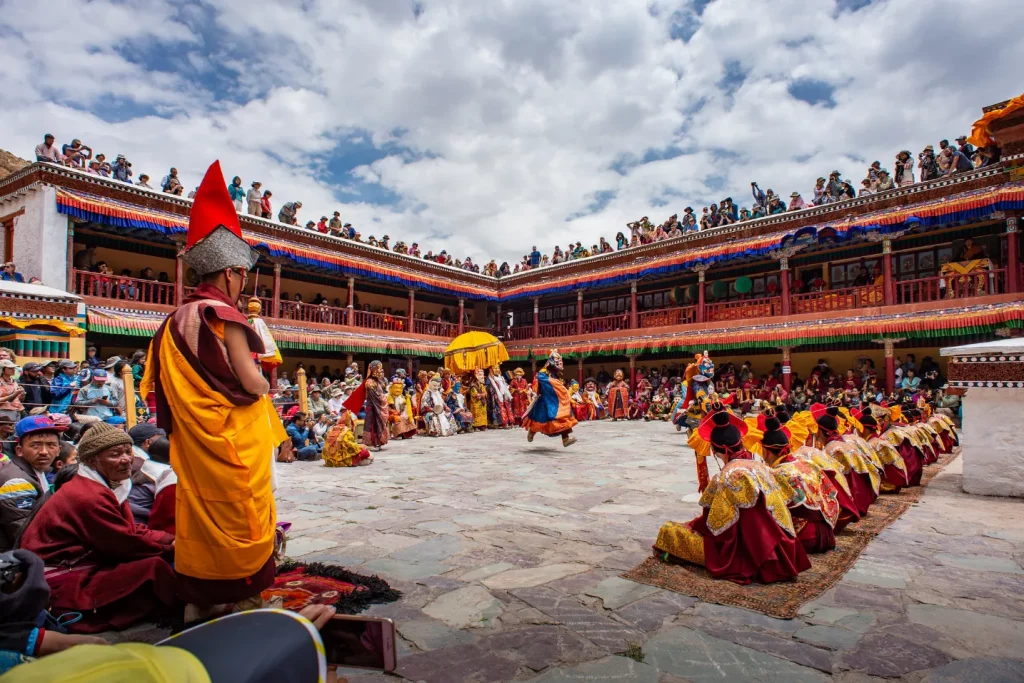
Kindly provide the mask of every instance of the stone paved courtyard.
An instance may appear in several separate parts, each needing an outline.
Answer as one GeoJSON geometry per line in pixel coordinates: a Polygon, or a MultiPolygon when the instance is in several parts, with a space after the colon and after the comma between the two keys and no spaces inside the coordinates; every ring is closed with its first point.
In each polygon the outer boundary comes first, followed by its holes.
{"type": "MultiPolygon", "coordinates": [[[[411,681],[446,682],[509,681],[632,681],[670,683],[682,681],[865,681],[880,677],[935,682],[967,680],[978,683],[1024,679],[1024,502],[968,496],[960,491],[960,458],[933,480],[921,501],[873,542],[841,583],[804,608],[798,620],[779,620],[737,608],[721,606],[617,578],[647,557],[659,526],[666,519],[687,520],[699,513],[694,457],[683,436],[664,424],[601,422],[578,427],[579,444],[565,450],[558,440],[540,436],[530,445],[521,430],[391,443],[368,468],[326,469],[319,462],[281,465],[278,519],[292,522],[288,556],[334,563],[364,574],[379,574],[405,593],[398,603],[373,607],[369,613],[393,618],[400,634],[398,674],[411,681]],[[629,643],[642,648],[643,663],[618,655],[629,643]]],[[[381,674],[348,673],[354,682],[396,680],[381,674]]]]}

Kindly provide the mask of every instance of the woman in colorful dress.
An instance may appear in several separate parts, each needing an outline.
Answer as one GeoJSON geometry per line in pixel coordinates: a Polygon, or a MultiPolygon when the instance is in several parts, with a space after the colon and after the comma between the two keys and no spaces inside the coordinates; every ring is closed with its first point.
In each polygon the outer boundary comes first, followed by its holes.
{"type": "Polygon", "coordinates": [[[322,453],[325,467],[342,467],[363,466],[371,464],[373,460],[372,454],[357,441],[352,428],[354,423],[354,419],[352,413],[346,410],[340,415],[338,420],[328,431],[325,437],[322,453]]]}

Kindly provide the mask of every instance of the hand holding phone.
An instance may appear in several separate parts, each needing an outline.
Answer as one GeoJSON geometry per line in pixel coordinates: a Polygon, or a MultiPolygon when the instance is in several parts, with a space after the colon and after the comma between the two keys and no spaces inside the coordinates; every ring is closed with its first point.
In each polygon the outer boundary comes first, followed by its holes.
{"type": "Polygon", "coordinates": [[[319,630],[324,644],[327,664],[340,667],[366,669],[392,672],[396,669],[395,635],[394,622],[385,618],[345,615],[336,615],[319,630]]]}

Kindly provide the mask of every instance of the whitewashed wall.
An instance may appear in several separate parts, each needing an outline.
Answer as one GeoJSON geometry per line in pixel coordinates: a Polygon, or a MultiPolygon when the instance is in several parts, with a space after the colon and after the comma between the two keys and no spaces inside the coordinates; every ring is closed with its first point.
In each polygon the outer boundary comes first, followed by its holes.
{"type": "Polygon", "coordinates": [[[1021,429],[1024,412],[1024,388],[985,388],[973,387],[968,389],[963,404],[962,456],[963,460],[963,489],[969,494],[1024,497],[1024,439],[1021,429]]]}

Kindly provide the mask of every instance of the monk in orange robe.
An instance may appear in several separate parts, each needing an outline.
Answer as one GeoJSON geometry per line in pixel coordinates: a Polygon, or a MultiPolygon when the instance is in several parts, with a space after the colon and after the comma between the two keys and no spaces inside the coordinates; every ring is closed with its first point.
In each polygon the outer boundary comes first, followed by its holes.
{"type": "Polygon", "coordinates": [[[144,395],[155,393],[158,422],[170,439],[170,459],[177,475],[175,564],[180,598],[186,602],[185,623],[230,611],[232,602],[242,609],[263,605],[260,593],[273,583],[275,568],[273,560],[276,514],[272,488],[273,449],[288,438],[267,394],[269,385],[253,359],[265,353],[264,343],[236,304],[245,287],[248,272],[258,256],[242,238],[239,219],[228,194],[218,161],[209,169],[195,196],[183,260],[198,273],[202,283],[160,327],[150,346],[146,374],[140,387],[144,395]]]}

